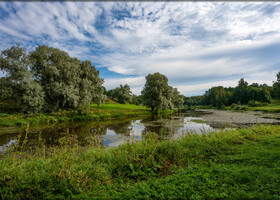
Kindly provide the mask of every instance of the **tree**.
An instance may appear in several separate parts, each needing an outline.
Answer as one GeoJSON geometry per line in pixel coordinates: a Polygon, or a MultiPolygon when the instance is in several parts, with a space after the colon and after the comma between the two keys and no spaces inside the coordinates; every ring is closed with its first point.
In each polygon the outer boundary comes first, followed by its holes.
{"type": "Polygon", "coordinates": [[[190,97],[184,97],[184,105],[188,105],[190,108],[190,106],[201,105],[204,103],[204,96],[192,96],[190,97]]]}
{"type": "Polygon", "coordinates": [[[111,97],[117,99],[119,103],[125,104],[123,103],[131,102],[132,98],[132,93],[128,84],[125,84],[124,87],[121,83],[120,87],[115,88],[115,89],[108,92],[111,97]]]}
{"type": "Polygon", "coordinates": [[[4,91],[11,90],[11,98],[15,99],[22,111],[29,112],[52,111],[60,109],[70,108],[72,109],[89,108],[91,101],[96,100],[99,104],[103,102],[105,98],[102,85],[104,81],[99,77],[99,73],[91,63],[90,61],[80,61],[79,59],[70,57],[66,52],[51,47],[43,46],[38,46],[33,52],[27,53],[25,49],[20,47],[18,44],[9,49],[2,51],[0,58],[0,69],[4,71],[6,75],[5,79],[1,79],[1,86],[5,86],[6,90],[0,90],[2,98],[4,95],[4,91]]]}
{"type": "Polygon", "coordinates": [[[180,94],[180,92],[176,89],[178,88],[172,88],[172,93],[171,100],[174,106],[174,107],[178,108],[182,108],[184,103],[184,96],[180,94]]]}
{"type": "Polygon", "coordinates": [[[217,86],[219,87],[213,87],[206,92],[205,95],[206,100],[206,104],[215,106],[219,108],[221,108],[223,106],[227,105],[228,102],[227,93],[222,86],[217,86]]]}
{"type": "Polygon", "coordinates": [[[0,86],[1,84],[0,91],[0,100],[4,100],[3,101],[7,100],[12,99],[12,86],[11,88],[12,84],[10,80],[9,80],[5,77],[1,77],[0,80],[0,86]]]}
{"type": "Polygon", "coordinates": [[[137,105],[141,104],[142,102],[141,95],[138,96],[133,94],[132,97],[131,103],[137,105]]]}
{"type": "Polygon", "coordinates": [[[90,61],[82,61],[80,64],[81,69],[80,80],[81,78],[80,89],[80,93],[81,102],[85,102],[84,105],[85,103],[89,107],[90,102],[93,101],[97,103],[98,105],[102,104],[106,101],[107,97],[105,93],[105,88],[101,85],[105,82],[104,81],[103,79],[99,77],[99,73],[91,63],[90,61]]]}
{"type": "Polygon", "coordinates": [[[45,95],[46,111],[54,111],[60,108],[68,108],[77,109],[83,107],[89,107],[92,100],[97,98],[99,103],[103,102],[104,96],[102,86],[104,81],[99,77],[99,73],[91,63],[90,61],[80,61],[79,59],[70,57],[66,52],[51,47],[43,46],[38,46],[35,51],[31,53],[32,64],[31,67],[40,83],[44,89],[45,95]]]}
{"type": "Polygon", "coordinates": [[[17,45],[1,52],[0,61],[0,69],[6,73],[6,77],[0,82],[6,84],[0,85],[4,87],[3,91],[7,90],[11,92],[10,97],[14,99],[21,111],[26,112],[38,112],[42,109],[44,102],[44,92],[40,84],[34,79],[31,71],[29,71],[30,62],[29,57],[25,49],[21,48],[19,44],[15,44],[17,45]]]}
{"type": "Polygon", "coordinates": [[[241,78],[238,83],[238,85],[235,89],[233,96],[235,102],[236,102],[240,101],[243,105],[244,104],[248,102],[248,82],[245,81],[244,78],[241,78]]]}
{"type": "Polygon", "coordinates": [[[277,79],[273,84],[273,97],[278,98],[280,98],[280,73],[279,71],[277,75],[277,79]]]}
{"type": "Polygon", "coordinates": [[[169,86],[167,77],[157,72],[158,73],[150,74],[146,77],[146,82],[144,87],[141,93],[142,93],[143,97],[143,105],[147,106],[153,110],[166,109],[170,108],[171,109],[173,108],[172,97],[172,87],[169,86]]]}

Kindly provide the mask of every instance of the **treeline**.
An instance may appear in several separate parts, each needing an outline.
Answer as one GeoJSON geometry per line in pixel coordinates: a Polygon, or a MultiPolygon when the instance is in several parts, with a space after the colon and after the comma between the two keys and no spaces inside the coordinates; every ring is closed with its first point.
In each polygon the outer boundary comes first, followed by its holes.
{"type": "Polygon", "coordinates": [[[52,112],[61,109],[71,109],[81,111],[89,109],[91,103],[94,102],[100,105],[109,97],[114,99],[120,103],[125,103],[142,104],[154,110],[160,110],[178,108],[182,107],[184,100],[184,96],[180,94],[178,90],[169,86],[167,77],[159,73],[149,74],[146,78],[146,84],[140,96],[133,95],[130,89],[129,85],[125,84],[112,90],[107,91],[103,85],[104,80],[99,77],[99,72],[88,60],[82,61],[77,58],[70,57],[67,53],[56,48],[45,46],[39,46],[33,51],[27,51],[18,44],[1,52],[0,59],[0,68],[6,75],[0,78],[0,101],[13,101],[21,112],[29,113],[44,112],[52,112]]]}
{"type": "Polygon", "coordinates": [[[221,108],[228,105],[237,105],[246,104],[250,106],[259,106],[264,104],[271,103],[272,98],[280,98],[280,71],[277,75],[277,79],[274,83],[272,87],[266,84],[262,84],[254,83],[250,85],[242,78],[239,81],[237,87],[234,88],[230,87],[228,88],[220,86],[210,88],[203,96],[185,97],[185,101],[184,104],[189,106],[200,105],[211,105],[216,107],[221,108]]]}

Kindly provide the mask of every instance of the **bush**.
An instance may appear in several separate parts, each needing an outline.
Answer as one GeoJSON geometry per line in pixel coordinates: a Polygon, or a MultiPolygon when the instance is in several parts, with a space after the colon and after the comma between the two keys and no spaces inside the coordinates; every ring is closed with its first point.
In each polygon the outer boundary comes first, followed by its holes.
{"type": "Polygon", "coordinates": [[[263,105],[261,102],[253,100],[250,100],[248,103],[249,108],[250,107],[254,107],[261,106],[263,105]]]}
{"type": "Polygon", "coordinates": [[[219,105],[219,109],[224,110],[225,109],[225,105],[223,103],[220,107],[219,105]]]}

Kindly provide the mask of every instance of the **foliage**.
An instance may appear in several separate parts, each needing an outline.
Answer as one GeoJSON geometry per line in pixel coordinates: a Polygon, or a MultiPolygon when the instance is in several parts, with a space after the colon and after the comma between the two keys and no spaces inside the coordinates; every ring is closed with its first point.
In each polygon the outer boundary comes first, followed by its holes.
{"type": "Polygon", "coordinates": [[[0,160],[0,183],[2,199],[45,199],[54,198],[71,199],[76,198],[145,199],[164,198],[189,199],[193,198],[202,199],[218,199],[222,198],[237,199],[275,199],[279,198],[280,177],[279,169],[280,159],[279,161],[280,130],[279,126],[259,126],[248,129],[228,130],[199,135],[195,134],[188,134],[176,140],[159,141],[157,134],[147,134],[143,141],[129,143],[113,148],[92,147],[86,148],[76,145],[76,138],[65,132],[65,138],[60,139],[61,147],[46,149],[44,145],[36,151],[20,152],[21,146],[11,151],[0,160]]]}
{"type": "Polygon", "coordinates": [[[238,86],[234,88],[228,87],[230,88],[223,88],[222,86],[214,87],[211,88],[207,91],[205,93],[200,101],[200,104],[205,105],[211,105],[220,108],[228,105],[237,104],[239,105],[244,104],[248,104],[249,101],[251,106],[253,102],[270,103],[272,100],[270,92],[273,89],[265,84],[260,85],[256,83],[254,83],[249,86],[247,82],[243,79],[243,78],[238,81],[238,86]]]}
{"type": "Polygon", "coordinates": [[[0,59],[0,69],[4,71],[6,75],[5,79],[1,79],[1,85],[5,89],[1,89],[0,93],[2,99],[7,97],[7,91],[11,91],[10,99],[15,99],[22,111],[26,112],[55,111],[61,108],[70,108],[75,109],[89,107],[92,100],[96,100],[99,104],[105,101],[104,90],[102,86],[104,81],[99,77],[99,73],[91,63],[90,61],[81,61],[76,58],[72,58],[65,52],[51,47],[43,46],[39,46],[32,52],[28,52],[17,44],[9,49],[2,51],[0,59]]]}
{"type": "Polygon", "coordinates": [[[217,86],[219,87],[213,87],[207,91],[205,93],[205,98],[204,102],[208,105],[210,104],[214,106],[219,108],[225,105],[227,105],[228,100],[227,97],[226,93],[223,87],[221,86],[217,86]]]}
{"type": "Polygon", "coordinates": [[[198,105],[202,105],[203,104],[202,100],[203,101],[204,96],[193,96],[189,97],[184,97],[184,105],[188,105],[189,107],[192,106],[198,105]]]}
{"type": "Polygon", "coordinates": [[[280,97],[280,73],[279,71],[277,75],[277,79],[273,84],[273,95],[274,97],[279,99],[280,97]]]}
{"type": "Polygon", "coordinates": [[[44,103],[44,93],[41,85],[34,79],[31,71],[29,71],[30,64],[30,60],[27,53],[25,49],[20,47],[18,43],[17,45],[9,49],[2,51],[0,58],[0,69],[4,71],[8,76],[2,79],[1,80],[1,88],[2,98],[7,98],[14,99],[17,103],[18,107],[24,112],[36,112],[40,111],[43,107],[44,103]],[[6,92],[10,92],[9,96],[6,92]]]}
{"type": "Polygon", "coordinates": [[[244,78],[241,78],[238,83],[238,86],[235,88],[233,96],[234,101],[236,102],[240,101],[242,105],[243,104],[244,104],[248,102],[247,100],[248,100],[247,90],[248,88],[248,82],[245,81],[244,78]]]}
{"type": "Polygon", "coordinates": [[[173,109],[175,105],[175,107],[181,108],[183,104],[183,96],[179,94],[178,90],[168,85],[168,78],[165,76],[157,72],[158,73],[150,74],[146,77],[146,82],[144,87],[141,93],[143,98],[143,105],[144,105],[150,108],[154,111],[154,110],[159,111],[157,110],[173,109]]]}
{"type": "Polygon", "coordinates": [[[142,96],[140,95],[138,96],[133,94],[132,96],[131,103],[137,105],[143,104],[142,103],[143,99],[142,101],[142,96]]]}
{"type": "Polygon", "coordinates": [[[175,108],[182,108],[184,103],[184,96],[180,94],[180,92],[176,89],[178,88],[172,88],[172,93],[171,100],[175,108]]]}
{"type": "Polygon", "coordinates": [[[126,104],[124,103],[131,102],[132,100],[132,93],[128,84],[125,84],[124,87],[121,83],[120,87],[118,87],[112,90],[108,91],[108,94],[113,98],[117,99],[119,103],[126,104]]]}
{"type": "Polygon", "coordinates": [[[248,102],[248,106],[254,107],[258,106],[262,106],[262,103],[258,101],[251,100],[248,102]]]}
{"type": "Polygon", "coordinates": [[[8,100],[12,98],[12,89],[11,85],[12,85],[11,81],[5,77],[1,77],[0,80],[0,86],[1,84],[0,91],[0,100],[4,101],[8,100]]]}

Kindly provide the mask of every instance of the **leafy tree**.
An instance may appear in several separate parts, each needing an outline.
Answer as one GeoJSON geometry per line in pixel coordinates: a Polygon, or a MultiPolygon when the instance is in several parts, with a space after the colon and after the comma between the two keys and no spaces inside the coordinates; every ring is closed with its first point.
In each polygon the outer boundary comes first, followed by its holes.
{"type": "Polygon", "coordinates": [[[141,93],[142,93],[143,97],[143,105],[147,106],[153,110],[166,109],[170,108],[171,109],[173,108],[172,97],[172,87],[169,86],[167,77],[157,72],[158,73],[150,74],[146,77],[146,82],[144,87],[141,93]]]}
{"type": "Polygon", "coordinates": [[[101,104],[105,99],[104,92],[102,85],[104,81],[99,77],[99,73],[91,63],[90,61],[80,61],[79,59],[70,57],[66,52],[53,48],[45,46],[38,46],[32,53],[27,53],[25,49],[20,47],[18,44],[9,49],[2,51],[0,59],[0,69],[6,73],[6,78],[1,80],[1,87],[5,86],[5,90],[1,91],[1,95],[4,96],[4,91],[11,90],[11,98],[15,99],[22,110],[26,112],[53,111],[57,110],[60,108],[69,108],[76,109],[89,107],[91,101],[95,100],[101,104]]]}
{"type": "Polygon", "coordinates": [[[174,107],[178,108],[182,108],[184,103],[184,96],[180,94],[180,92],[176,89],[178,88],[172,88],[172,93],[171,100],[174,106],[174,107]]]}
{"type": "Polygon", "coordinates": [[[120,87],[118,87],[108,92],[111,97],[117,99],[119,103],[125,104],[123,103],[131,102],[132,98],[132,93],[128,84],[122,85],[121,83],[120,87]]]}
{"type": "Polygon", "coordinates": [[[90,102],[93,101],[97,103],[98,105],[102,104],[106,101],[107,97],[105,93],[105,88],[101,85],[105,82],[104,81],[103,79],[99,77],[99,73],[91,63],[90,61],[82,61],[80,64],[81,69],[80,80],[81,80],[80,87],[80,93],[79,93],[81,100],[81,102],[86,102],[87,106],[89,106],[90,102]]]}
{"type": "Polygon", "coordinates": [[[238,85],[235,89],[233,96],[235,102],[236,102],[240,101],[243,105],[244,104],[248,102],[248,82],[245,81],[244,78],[241,78],[238,83],[238,85]]]}
{"type": "Polygon", "coordinates": [[[261,86],[257,83],[253,83],[249,86],[259,88],[261,86]]]}
{"type": "MultiPolygon", "coordinates": [[[[72,58],[65,52],[58,49],[53,48],[45,46],[40,46],[31,54],[32,64],[32,69],[35,73],[38,80],[41,84],[44,89],[46,98],[45,97],[46,104],[45,106],[46,110],[51,111],[57,110],[60,108],[78,108],[80,102],[80,88],[81,84],[80,77],[81,70],[80,69],[80,62],[77,58],[72,58]]],[[[83,98],[88,97],[88,93],[81,95],[83,98]]],[[[81,92],[86,93],[82,91],[81,92]]]]}
{"type": "Polygon", "coordinates": [[[12,99],[12,86],[11,88],[12,84],[10,80],[9,80],[5,77],[1,77],[0,80],[0,86],[1,84],[0,91],[0,100],[5,100],[3,101],[7,100],[12,99]]]}
{"type": "Polygon", "coordinates": [[[260,99],[258,99],[262,102],[272,103],[271,102],[272,99],[270,93],[267,89],[263,88],[262,88],[260,92],[260,99]]]}
{"type": "Polygon", "coordinates": [[[79,59],[70,57],[66,52],[51,47],[43,46],[39,46],[31,55],[32,63],[31,67],[35,73],[36,77],[44,89],[45,93],[46,110],[53,111],[62,108],[68,108],[77,109],[81,107],[89,107],[92,100],[95,99],[100,103],[104,100],[102,85],[104,81],[99,77],[99,73],[91,63],[90,61],[80,61],[79,59]]]}
{"type": "Polygon", "coordinates": [[[6,73],[6,78],[2,79],[1,83],[5,83],[4,85],[0,84],[5,88],[4,90],[8,90],[12,93],[10,97],[15,100],[19,108],[24,112],[38,112],[42,109],[44,102],[44,92],[41,86],[33,77],[32,73],[29,69],[30,61],[27,53],[25,49],[21,48],[19,44],[15,44],[17,45],[1,52],[0,61],[0,69],[6,73]]]}
{"type": "Polygon", "coordinates": [[[142,102],[141,95],[138,96],[133,94],[132,97],[131,103],[137,105],[141,104],[142,102]]]}
{"type": "Polygon", "coordinates": [[[271,96],[269,90],[268,91],[267,87],[259,87],[261,88],[253,87],[248,87],[248,93],[249,101],[251,100],[253,101],[266,102],[270,103],[271,101],[271,96]]]}
{"type": "Polygon", "coordinates": [[[205,95],[206,100],[206,104],[210,104],[219,108],[221,108],[223,106],[227,105],[228,101],[227,94],[223,87],[221,86],[217,86],[219,87],[213,87],[206,92],[205,95]]]}
{"type": "Polygon", "coordinates": [[[277,79],[273,84],[273,96],[276,98],[280,98],[280,73],[279,71],[277,75],[277,79]]]}
{"type": "Polygon", "coordinates": [[[184,105],[192,106],[196,105],[200,105],[204,104],[204,96],[193,96],[189,97],[184,97],[184,105]]]}

